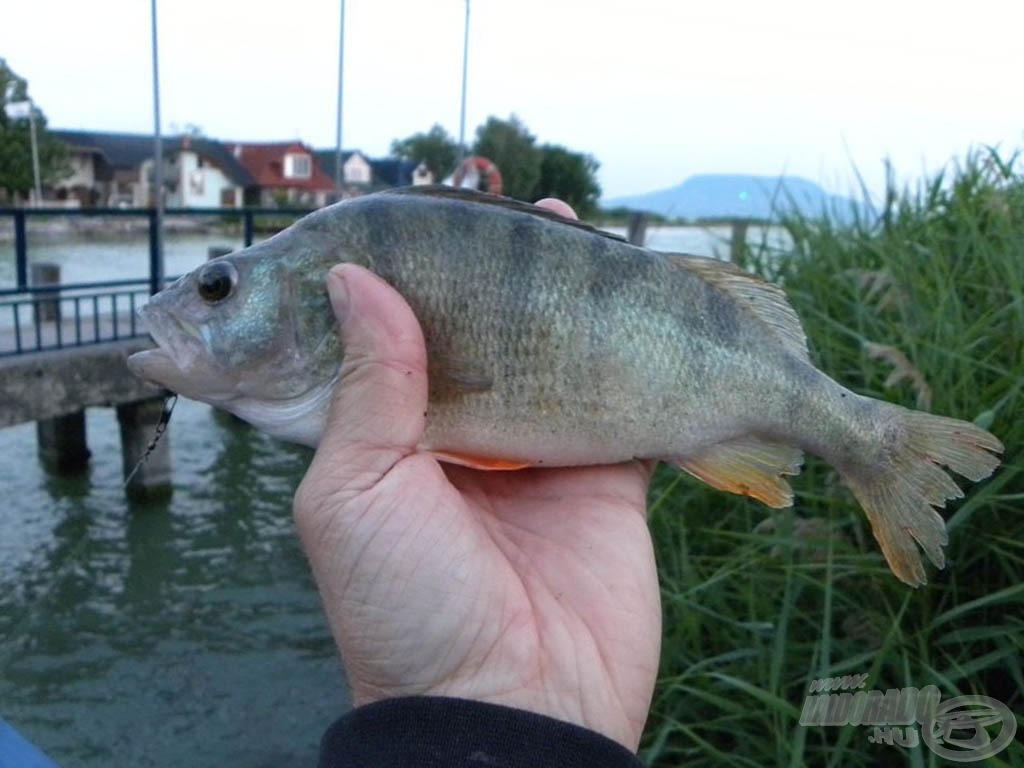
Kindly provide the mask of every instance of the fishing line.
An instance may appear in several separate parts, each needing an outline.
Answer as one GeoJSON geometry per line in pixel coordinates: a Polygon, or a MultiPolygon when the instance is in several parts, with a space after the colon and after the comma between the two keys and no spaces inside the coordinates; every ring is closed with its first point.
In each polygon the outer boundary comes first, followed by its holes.
{"type": "Polygon", "coordinates": [[[131,481],[148,459],[156,447],[166,430],[174,408],[178,400],[178,393],[169,393],[165,398],[161,415],[155,428],[154,435],[147,447],[143,455],[126,478],[122,486],[126,488],[131,481]]]}

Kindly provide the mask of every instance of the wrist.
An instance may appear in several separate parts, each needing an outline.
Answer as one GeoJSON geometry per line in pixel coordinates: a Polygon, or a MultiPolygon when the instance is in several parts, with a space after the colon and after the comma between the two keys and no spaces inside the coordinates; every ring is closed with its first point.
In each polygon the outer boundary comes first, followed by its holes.
{"type": "Polygon", "coordinates": [[[388,764],[409,764],[426,768],[463,764],[468,759],[515,768],[561,768],[566,765],[586,765],[595,768],[638,768],[641,764],[632,750],[602,734],[573,723],[522,709],[451,697],[417,696],[390,699],[357,708],[331,726],[322,742],[321,765],[333,768],[388,764]]]}

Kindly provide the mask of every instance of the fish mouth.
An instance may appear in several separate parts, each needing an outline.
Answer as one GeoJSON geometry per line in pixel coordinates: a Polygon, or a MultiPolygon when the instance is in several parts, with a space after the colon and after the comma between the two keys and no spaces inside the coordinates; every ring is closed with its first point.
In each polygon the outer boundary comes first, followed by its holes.
{"type": "Polygon", "coordinates": [[[162,310],[151,302],[140,309],[139,314],[157,347],[131,354],[127,360],[128,369],[140,379],[186,396],[212,403],[220,403],[237,397],[238,379],[227,375],[215,365],[206,340],[200,328],[185,320],[162,310]]]}

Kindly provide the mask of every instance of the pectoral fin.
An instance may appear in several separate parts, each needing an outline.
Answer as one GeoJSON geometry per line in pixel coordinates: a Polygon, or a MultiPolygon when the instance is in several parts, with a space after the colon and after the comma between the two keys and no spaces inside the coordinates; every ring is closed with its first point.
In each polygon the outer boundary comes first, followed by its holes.
{"type": "Polygon", "coordinates": [[[476,456],[456,452],[431,450],[429,454],[442,461],[481,470],[502,471],[512,471],[526,468],[532,466],[530,462],[489,457],[476,456]]]}
{"type": "Polygon", "coordinates": [[[793,499],[792,488],[780,475],[798,475],[802,462],[802,452],[793,446],[767,442],[752,436],[745,436],[735,440],[710,446],[698,454],[674,461],[678,466],[711,486],[721,490],[753,497],[771,507],[776,508],[791,506],[793,499]]]}

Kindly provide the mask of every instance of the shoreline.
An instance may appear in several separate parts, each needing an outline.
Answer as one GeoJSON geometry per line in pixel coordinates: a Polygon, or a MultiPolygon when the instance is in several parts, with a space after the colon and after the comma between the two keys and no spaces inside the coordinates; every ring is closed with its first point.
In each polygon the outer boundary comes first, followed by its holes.
{"type": "MultiPolygon", "coordinates": [[[[26,224],[27,237],[46,240],[73,237],[94,238],[111,235],[148,235],[149,221],[147,217],[132,218],[99,215],[95,217],[55,217],[51,219],[29,220],[26,224]]],[[[213,220],[205,222],[192,217],[172,216],[164,218],[164,233],[230,233],[234,230],[241,231],[241,225],[213,220]]],[[[0,227],[0,244],[13,243],[15,238],[13,223],[9,226],[0,227]]]]}

